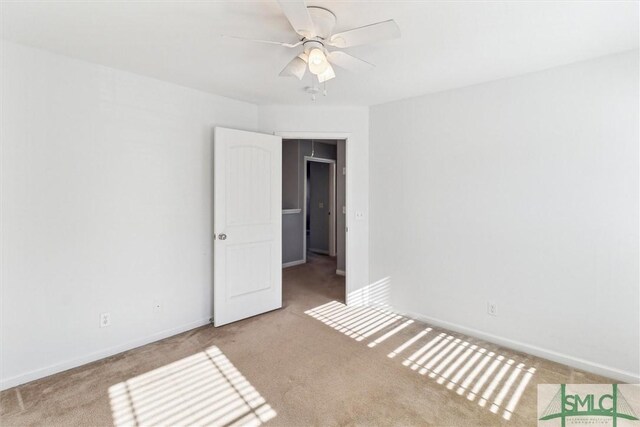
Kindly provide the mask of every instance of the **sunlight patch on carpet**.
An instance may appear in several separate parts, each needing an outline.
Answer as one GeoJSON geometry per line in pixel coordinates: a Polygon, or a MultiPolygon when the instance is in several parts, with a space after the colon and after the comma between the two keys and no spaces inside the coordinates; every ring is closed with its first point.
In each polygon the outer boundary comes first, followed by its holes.
{"type": "Polygon", "coordinates": [[[247,426],[258,426],[275,417],[276,413],[265,400],[219,349],[214,346],[206,350],[109,387],[109,394],[113,418],[115,426],[161,425],[187,425],[210,426],[230,425],[247,426]]]}
{"type": "MultiPolygon", "coordinates": [[[[503,354],[499,354],[465,340],[464,336],[456,337],[445,332],[436,332],[431,326],[421,330],[398,344],[386,356],[391,359],[403,357],[402,365],[448,389],[454,394],[475,402],[482,407],[506,420],[510,420],[536,369],[503,354]]],[[[386,279],[360,294],[360,300],[372,302],[373,305],[346,305],[333,301],[306,311],[305,313],[337,331],[357,341],[368,341],[367,347],[372,348],[397,339],[399,333],[412,324],[413,320],[393,312],[385,303],[388,299],[388,283],[386,279]]]]}

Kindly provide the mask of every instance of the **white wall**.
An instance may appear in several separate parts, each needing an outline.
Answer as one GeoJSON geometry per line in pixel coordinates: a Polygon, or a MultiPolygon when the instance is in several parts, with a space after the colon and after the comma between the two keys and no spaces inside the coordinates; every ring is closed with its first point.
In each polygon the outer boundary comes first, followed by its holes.
{"type": "Polygon", "coordinates": [[[2,42],[2,180],[1,367],[2,389],[206,323],[212,312],[211,230],[212,210],[212,128],[217,125],[254,130],[258,124],[256,106],[20,46],[2,42]],[[100,312],[111,312],[112,326],[98,328],[100,312]],[[151,310],[155,301],[163,303],[160,313],[151,310]]]}
{"type": "Polygon", "coordinates": [[[371,281],[390,277],[392,304],[401,310],[440,324],[622,380],[640,382],[640,330],[638,244],[638,165],[639,119],[638,50],[504,80],[372,107],[370,115],[371,281]],[[497,302],[498,317],[487,316],[487,301],[497,302]]]}
{"type": "Polygon", "coordinates": [[[348,242],[346,261],[349,298],[350,303],[361,302],[361,290],[369,286],[369,126],[369,112],[367,107],[334,107],[312,106],[308,107],[273,105],[259,107],[259,129],[264,132],[327,132],[350,133],[350,138],[346,146],[347,168],[347,183],[346,183],[348,242]],[[363,212],[363,217],[359,220],[355,219],[356,212],[363,212]]]}

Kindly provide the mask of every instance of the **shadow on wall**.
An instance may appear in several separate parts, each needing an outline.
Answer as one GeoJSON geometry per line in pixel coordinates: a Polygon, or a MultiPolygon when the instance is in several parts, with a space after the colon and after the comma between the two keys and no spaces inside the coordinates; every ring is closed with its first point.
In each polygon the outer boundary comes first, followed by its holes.
{"type": "MultiPolygon", "coordinates": [[[[536,370],[507,356],[488,350],[477,344],[473,344],[444,332],[436,332],[432,327],[426,327],[402,343],[387,354],[388,358],[402,360],[402,365],[421,375],[429,378],[457,395],[463,396],[506,420],[510,420],[525,390],[536,370]]],[[[366,341],[369,348],[378,346],[412,324],[413,320],[397,314],[385,308],[381,301],[388,296],[388,278],[384,281],[378,282],[362,293],[363,300],[377,301],[378,305],[370,306],[349,306],[333,301],[309,310],[305,313],[357,341],[366,341]]]]}
{"type": "Polygon", "coordinates": [[[204,351],[109,387],[109,394],[114,426],[149,425],[227,425],[258,426],[275,417],[276,413],[217,347],[213,346],[204,351]]]}

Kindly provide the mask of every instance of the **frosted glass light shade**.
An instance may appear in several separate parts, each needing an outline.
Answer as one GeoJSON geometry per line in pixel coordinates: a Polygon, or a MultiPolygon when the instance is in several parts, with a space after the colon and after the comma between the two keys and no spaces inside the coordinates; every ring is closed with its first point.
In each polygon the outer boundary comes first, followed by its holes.
{"type": "Polygon", "coordinates": [[[293,59],[285,68],[281,71],[280,76],[294,76],[301,80],[306,72],[306,54],[301,54],[293,59]]]}
{"type": "Polygon", "coordinates": [[[323,83],[335,77],[335,73],[334,70],[330,64],[327,64],[327,67],[325,71],[317,75],[318,79],[320,83],[323,83]]]}
{"type": "Polygon", "coordinates": [[[319,48],[315,48],[310,51],[308,60],[309,70],[314,74],[318,75],[326,71],[329,66],[328,60],[323,52],[319,48]]]}

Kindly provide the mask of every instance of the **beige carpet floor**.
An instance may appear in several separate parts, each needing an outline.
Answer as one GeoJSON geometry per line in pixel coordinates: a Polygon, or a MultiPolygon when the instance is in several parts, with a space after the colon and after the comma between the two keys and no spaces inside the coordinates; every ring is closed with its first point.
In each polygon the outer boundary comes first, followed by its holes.
{"type": "Polygon", "coordinates": [[[331,258],[312,255],[308,264],[283,270],[284,305],[282,309],[219,328],[206,326],[93,363],[4,391],[0,395],[2,426],[27,425],[68,426],[145,425],[242,425],[303,426],[311,425],[418,426],[536,425],[536,384],[543,383],[606,383],[610,380],[434,327],[379,309],[346,307],[339,303],[344,300],[344,278],[335,275],[335,263],[331,258]]]}

